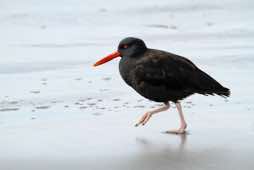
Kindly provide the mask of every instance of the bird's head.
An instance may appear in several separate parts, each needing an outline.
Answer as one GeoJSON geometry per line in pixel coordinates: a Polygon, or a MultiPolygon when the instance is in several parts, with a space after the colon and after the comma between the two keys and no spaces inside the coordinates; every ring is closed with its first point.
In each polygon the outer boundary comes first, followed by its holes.
{"type": "Polygon", "coordinates": [[[105,63],[115,58],[120,57],[134,57],[145,52],[147,49],[147,48],[143,40],[136,38],[132,37],[128,37],[120,41],[117,51],[114,52],[107,56],[96,62],[93,66],[97,66],[105,63]]]}

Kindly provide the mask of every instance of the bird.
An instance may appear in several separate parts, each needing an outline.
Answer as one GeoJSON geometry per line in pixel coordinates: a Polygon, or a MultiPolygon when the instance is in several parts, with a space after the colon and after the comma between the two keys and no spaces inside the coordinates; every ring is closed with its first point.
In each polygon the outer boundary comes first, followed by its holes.
{"type": "Polygon", "coordinates": [[[230,89],[223,86],[217,81],[199,68],[191,61],[188,58],[165,51],[156,49],[148,48],[143,40],[135,37],[128,37],[121,40],[116,51],[97,61],[93,66],[96,67],[116,58],[120,56],[119,68],[120,74],[124,81],[143,97],[156,102],[163,103],[159,107],[153,110],[147,111],[141,117],[135,126],[144,125],[148,122],[153,115],[166,110],[170,108],[171,103],[175,104],[177,110],[179,114],[180,122],[179,128],[165,131],[169,133],[182,134],[186,133],[187,124],[183,112],[181,101],[186,98],[194,94],[209,95],[218,95],[226,98],[230,96],[230,89]]]}

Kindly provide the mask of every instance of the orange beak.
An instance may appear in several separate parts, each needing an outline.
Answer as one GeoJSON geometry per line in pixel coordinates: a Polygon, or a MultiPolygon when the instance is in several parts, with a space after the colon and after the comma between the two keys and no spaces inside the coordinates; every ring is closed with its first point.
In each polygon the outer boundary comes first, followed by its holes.
{"type": "Polygon", "coordinates": [[[117,51],[114,52],[107,56],[96,62],[93,66],[95,67],[105,63],[109,61],[114,59],[115,58],[120,57],[120,53],[117,51]]]}

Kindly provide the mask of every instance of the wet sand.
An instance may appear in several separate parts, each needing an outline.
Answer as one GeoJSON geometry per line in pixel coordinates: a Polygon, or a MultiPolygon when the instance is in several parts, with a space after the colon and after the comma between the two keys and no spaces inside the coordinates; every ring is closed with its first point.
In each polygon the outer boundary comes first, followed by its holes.
{"type": "MultiPolygon", "coordinates": [[[[54,120],[50,118],[46,120],[34,120],[26,124],[6,127],[7,125],[0,125],[6,129],[0,132],[5,135],[1,139],[1,149],[2,153],[0,157],[1,168],[6,169],[67,169],[155,169],[163,170],[170,169],[217,169],[221,170],[230,169],[251,169],[253,165],[252,157],[253,153],[254,131],[249,129],[248,125],[253,117],[248,116],[248,118],[237,114],[230,114],[230,118],[222,113],[209,113],[205,114],[197,113],[196,118],[192,120],[188,114],[190,127],[187,135],[177,135],[160,133],[167,128],[171,128],[177,123],[172,120],[177,115],[172,111],[157,116],[145,127],[135,128],[131,122],[136,116],[126,112],[96,116],[89,114],[80,115],[73,118],[58,119],[54,120]],[[225,121],[221,121],[224,117],[225,121]]],[[[135,108],[128,111],[133,112],[135,108]]]]}
{"type": "Polygon", "coordinates": [[[103,4],[90,0],[84,1],[60,2],[42,1],[40,5],[31,0],[27,0],[23,2],[6,1],[5,6],[0,6],[0,47],[1,51],[0,62],[0,80],[1,84],[0,93],[0,169],[7,170],[54,170],[58,169],[125,170],[225,170],[254,169],[253,157],[254,151],[254,93],[253,89],[254,81],[251,77],[254,72],[253,24],[253,2],[246,0],[229,1],[223,0],[218,3],[201,1],[137,1],[123,5],[121,1],[111,0],[103,4]],[[195,95],[183,101],[183,108],[188,124],[188,133],[184,135],[165,134],[164,131],[177,127],[179,119],[174,104],[169,111],[156,115],[143,127],[134,127],[137,120],[147,110],[158,107],[158,103],[152,102],[144,99],[124,83],[118,72],[118,61],[116,60],[96,69],[90,67],[97,59],[115,50],[119,40],[129,35],[139,37],[144,39],[149,47],[162,49],[188,57],[199,67],[214,77],[220,82],[231,89],[233,95],[227,99],[216,96],[207,96],[195,95]]]}

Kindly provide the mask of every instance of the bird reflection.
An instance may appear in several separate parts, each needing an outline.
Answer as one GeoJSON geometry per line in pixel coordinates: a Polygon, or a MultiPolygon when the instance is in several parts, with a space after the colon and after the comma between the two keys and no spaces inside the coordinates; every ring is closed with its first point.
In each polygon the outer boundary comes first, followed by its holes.
{"type": "Polygon", "coordinates": [[[185,134],[169,134],[170,138],[169,138],[165,141],[164,139],[162,144],[161,140],[158,144],[158,141],[154,139],[150,139],[147,137],[138,137],[136,138],[136,142],[141,148],[142,149],[149,152],[150,151],[157,152],[164,151],[177,152],[179,153],[184,152],[187,142],[187,137],[189,134],[187,133],[183,133],[185,134]],[[177,140],[174,139],[178,138],[177,139],[177,140]],[[173,137],[175,138],[172,138],[173,137]]]}

